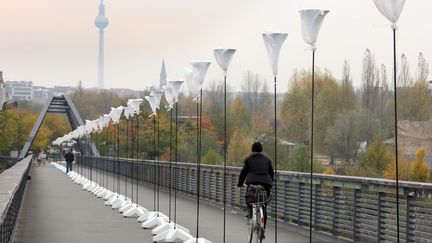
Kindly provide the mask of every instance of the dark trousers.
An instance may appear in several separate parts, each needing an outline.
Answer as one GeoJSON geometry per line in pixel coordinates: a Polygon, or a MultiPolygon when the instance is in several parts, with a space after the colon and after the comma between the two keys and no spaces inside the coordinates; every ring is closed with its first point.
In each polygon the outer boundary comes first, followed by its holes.
{"type": "Polygon", "coordinates": [[[67,163],[66,161],[66,173],[70,172],[71,170],[72,172],[72,161],[68,161],[67,163]]]}

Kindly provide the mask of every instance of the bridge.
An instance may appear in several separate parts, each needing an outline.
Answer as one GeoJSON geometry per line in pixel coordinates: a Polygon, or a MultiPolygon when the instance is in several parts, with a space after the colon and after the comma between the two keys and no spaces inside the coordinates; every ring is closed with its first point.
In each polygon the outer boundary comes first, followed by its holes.
{"type": "MultiPolygon", "coordinates": [[[[214,242],[223,242],[223,213],[222,194],[226,193],[227,201],[226,242],[247,242],[247,225],[243,217],[244,189],[235,188],[240,168],[229,167],[227,171],[227,187],[223,188],[223,168],[219,166],[201,165],[200,192],[201,201],[199,226],[196,225],[196,195],[197,175],[196,164],[159,162],[97,156],[79,156],[75,166],[75,183],[63,170],[62,162],[42,166],[32,163],[30,156],[25,158],[0,175],[1,242],[152,242],[154,235],[154,227],[143,229],[137,218],[125,218],[118,211],[104,205],[106,201],[93,195],[76,182],[78,174],[106,188],[130,198],[133,202],[149,211],[157,209],[172,220],[175,217],[179,227],[184,227],[193,236],[199,231],[199,236],[214,242]],[[173,184],[177,193],[174,212],[174,197],[173,184]],[[154,193],[158,184],[160,189],[158,194],[154,193]]],[[[394,181],[379,179],[316,174],[312,181],[314,189],[311,194],[309,187],[310,179],[308,173],[280,172],[278,176],[279,201],[277,210],[272,203],[268,209],[271,219],[278,218],[277,231],[279,242],[309,242],[309,200],[311,195],[313,200],[313,242],[396,242],[396,217],[394,181]]],[[[432,238],[432,185],[426,183],[400,182],[400,222],[402,242],[429,242],[432,238]]],[[[274,242],[275,227],[273,220],[269,220],[265,242],[274,242]]]]}

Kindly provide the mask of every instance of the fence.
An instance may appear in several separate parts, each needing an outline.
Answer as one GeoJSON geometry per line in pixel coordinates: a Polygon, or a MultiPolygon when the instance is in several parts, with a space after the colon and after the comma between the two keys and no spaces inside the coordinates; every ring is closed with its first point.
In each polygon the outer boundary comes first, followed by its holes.
{"type": "Polygon", "coordinates": [[[1,214],[0,219],[0,243],[8,243],[13,239],[11,239],[15,226],[16,221],[21,203],[23,195],[26,185],[28,172],[30,168],[31,160],[31,156],[30,156],[17,163],[12,167],[0,174],[0,210],[1,214]]]}
{"type": "MultiPolygon", "coordinates": [[[[313,192],[310,191],[310,175],[306,173],[290,172],[278,172],[278,209],[272,203],[269,208],[269,214],[283,221],[292,223],[302,226],[309,226],[310,208],[310,198],[312,194],[313,204],[312,212],[313,222],[313,228],[317,231],[322,231],[355,241],[368,242],[397,242],[395,182],[390,180],[332,175],[314,174],[313,181],[313,192]]],[[[78,163],[113,172],[117,172],[153,184],[158,177],[161,187],[168,187],[173,177],[177,173],[177,183],[173,181],[180,192],[191,195],[196,195],[197,175],[196,165],[189,163],[172,163],[171,177],[169,162],[160,162],[156,165],[151,161],[142,161],[110,158],[81,156],[77,159],[78,163]]],[[[399,182],[400,190],[400,237],[402,242],[432,242],[432,184],[408,182],[399,182]]],[[[224,190],[223,185],[223,166],[201,165],[200,196],[213,202],[222,204],[224,190]]],[[[240,169],[236,167],[228,167],[226,178],[227,185],[226,189],[227,203],[234,207],[242,207],[244,203],[244,188],[239,190],[236,186],[240,169]]]]}

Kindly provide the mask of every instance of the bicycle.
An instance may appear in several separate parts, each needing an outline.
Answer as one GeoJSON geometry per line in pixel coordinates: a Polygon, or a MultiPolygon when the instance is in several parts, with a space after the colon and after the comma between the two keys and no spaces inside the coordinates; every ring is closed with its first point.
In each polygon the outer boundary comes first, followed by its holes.
{"type": "Polygon", "coordinates": [[[255,241],[257,243],[262,243],[262,242],[264,238],[265,228],[265,216],[266,204],[271,200],[271,196],[267,199],[267,194],[265,190],[261,190],[263,191],[258,192],[256,196],[256,202],[254,203],[249,203],[252,207],[252,216],[248,221],[248,243],[253,243],[252,242],[254,238],[254,233],[256,234],[255,241]]]}

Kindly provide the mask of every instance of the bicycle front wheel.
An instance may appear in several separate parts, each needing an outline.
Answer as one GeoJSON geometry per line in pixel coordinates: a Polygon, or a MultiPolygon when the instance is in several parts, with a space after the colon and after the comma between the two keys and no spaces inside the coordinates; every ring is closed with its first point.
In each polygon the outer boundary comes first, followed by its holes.
{"type": "Polygon", "coordinates": [[[257,236],[256,239],[256,243],[262,243],[263,239],[264,232],[264,228],[263,228],[260,226],[258,226],[256,232],[257,236]]]}
{"type": "Polygon", "coordinates": [[[253,220],[249,220],[248,225],[248,243],[252,243],[254,232],[254,225],[252,221],[253,220]]]}

